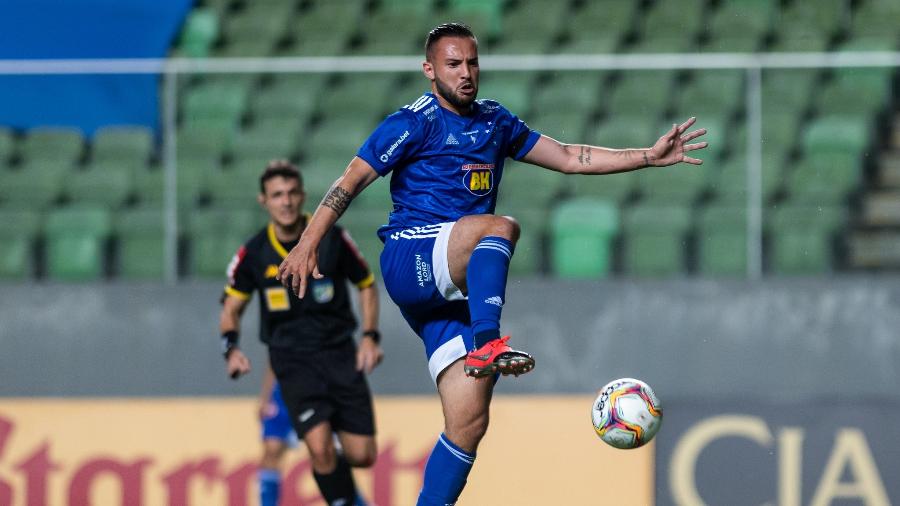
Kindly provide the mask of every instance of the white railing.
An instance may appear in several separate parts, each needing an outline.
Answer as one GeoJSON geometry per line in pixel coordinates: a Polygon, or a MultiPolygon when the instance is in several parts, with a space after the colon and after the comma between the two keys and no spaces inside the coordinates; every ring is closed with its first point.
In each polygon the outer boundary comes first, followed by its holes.
{"type": "MultiPolygon", "coordinates": [[[[773,68],[900,67],[900,52],[844,52],[840,53],[739,53],[693,54],[568,55],[485,55],[480,59],[484,70],[527,71],[697,69],[744,69],[747,75],[746,100],[747,120],[747,179],[748,279],[758,279],[762,272],[762,111],[761,70],[773,68]]],[[[166,280],[173,283],[177,277],[177,237],[178,233],[176,159],[177,80],[179,74],[232,73],[312,73],[421,72],[422,56],[382,56],[348,57],[225,58],[205,59],[124,59],[0,60],[0,75],[73,74],[160,74],[164,76],[163,133],[163,155],[165,170],[165,196],[166,280]]]]}

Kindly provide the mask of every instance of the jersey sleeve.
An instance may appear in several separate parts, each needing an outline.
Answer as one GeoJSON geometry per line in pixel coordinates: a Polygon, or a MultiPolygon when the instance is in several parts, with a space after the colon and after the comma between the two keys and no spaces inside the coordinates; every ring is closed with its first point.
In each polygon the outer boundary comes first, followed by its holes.
{"type": "Polygon", "coordinates": [[[380,124],[359,149],[357,156],[369,163],[379,175],[384,176],[395,167],[411,157],[417,150],[423,138],[417,120],[413,114],[406,110],[401,110],[389,116],[380,124]]]}
{"type": "Polygon", "coordinates": [[[520,160],[532,149],[539,139],[542,134],[532,129],[523,121],[513,114],[508,111],[510,127],[508,130],[508,135],[506,142],[508,147],[507,156],[511,157],[516,160],[520,160]]]}
{"type": "Polygon", "coordinates": [[[228,266],[227,271],[228,280],[223,293],[222,300],[227,296],[233,296],[243,300],[249,300],[253,294],[254,284],[250,263],[247,258],[248,249],[243,244],[236,252],[228,266]]]}
{"type": "Polygon", "coordinates": [[[341,243],[339,264],[341,269],[346,275],[348,279],[360,289],[366,288],[374,284],[374,275],[369,268],[367,263],[358,247],[348,232],[344,229],[340,229],[340,235],[341,243]]]}

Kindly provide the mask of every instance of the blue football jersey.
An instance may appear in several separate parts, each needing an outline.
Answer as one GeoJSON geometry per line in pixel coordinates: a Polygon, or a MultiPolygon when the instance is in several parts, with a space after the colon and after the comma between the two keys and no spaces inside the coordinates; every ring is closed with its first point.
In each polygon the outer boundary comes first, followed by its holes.
{"type": "Polygon", "coordinates": [[[376,129],[358,151],[357,156],[366,161],[382,176],[392,173],[390,185],[393,207],[388,224],[378,232],[383,239],[391,230],[454,221],[466,215],[494,213],[505,158],[522,159],[530,150],[541,136],[496,101],[476,100],[470,115],[461,116],[441,107],[433,93],[426,93],[417,100],[387,117],[376,129]]]}

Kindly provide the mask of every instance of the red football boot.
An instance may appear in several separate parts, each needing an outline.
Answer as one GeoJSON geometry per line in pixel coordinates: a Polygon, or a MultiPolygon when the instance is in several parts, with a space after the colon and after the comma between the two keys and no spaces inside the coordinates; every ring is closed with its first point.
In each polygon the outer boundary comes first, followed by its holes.
{"type": "Polygon", "coordinates": [[[513,350],[507,343],[511,336],[506,336],[501,338],[490,341],[480,348],[467,354],[464,367],[465,375],[472,377],[483,377],[492,375],[498,372],[504,375],[512,374],[516,376],[530,372],[534,367],[535,361],[532,356],[524,352],[513,350]]]}

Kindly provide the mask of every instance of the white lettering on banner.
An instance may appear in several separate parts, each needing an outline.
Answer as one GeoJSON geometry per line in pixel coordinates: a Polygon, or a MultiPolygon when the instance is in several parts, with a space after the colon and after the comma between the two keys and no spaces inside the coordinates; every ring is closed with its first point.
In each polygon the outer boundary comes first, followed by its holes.
{"type": "MultiPolygon", "coordinates": [[[[774,449],[778,454],[777,477],[779,506],[802,506],[802,464],[804,432],[801,427],[786,427],[779,430],[776,440],[763,418],[744,415],[721,415],[704,420],[694,425],[681,437],[673,450],[669,467],[669,483],[673,501],[680,505],[701,506],[706,504],[697,489],[696,476],[697,461],[703,450],[717,440],[730,437],[747,439],[765,448],[774,449]]],[[[864,434],[859,428],[845,428],[838,430],[825,468],[812,496],[810,506],[826,506],[837,499],[854,499],[871,506],[890,506],[890,501],[879,471],[864,434]],[[851,476],[853,481],[847,482],[840,481],[843,476],[851,476]]]]}

